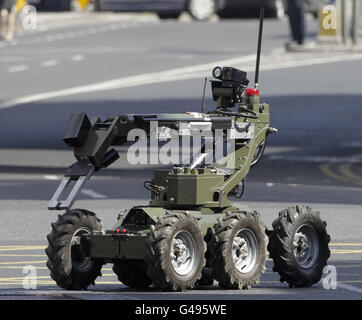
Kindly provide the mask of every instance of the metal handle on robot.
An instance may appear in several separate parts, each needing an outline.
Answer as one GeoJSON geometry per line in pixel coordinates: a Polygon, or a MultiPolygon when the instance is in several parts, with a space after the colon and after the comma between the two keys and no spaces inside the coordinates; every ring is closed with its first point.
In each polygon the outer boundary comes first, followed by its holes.
{"type": "Polygon", "coordinates": [[[86,181],[95,173],[95,168],[89,161],[85,160],[83,161],[77,162],[68,168],[68,170],[50,201],[48,205],[48,210],[67,210],[71,208],[74,202],[76,196],[86,181]],[[70,186],[73,182],[75,183],[69,194],[65,200],[59,200],[63,194],[70,186]]]}

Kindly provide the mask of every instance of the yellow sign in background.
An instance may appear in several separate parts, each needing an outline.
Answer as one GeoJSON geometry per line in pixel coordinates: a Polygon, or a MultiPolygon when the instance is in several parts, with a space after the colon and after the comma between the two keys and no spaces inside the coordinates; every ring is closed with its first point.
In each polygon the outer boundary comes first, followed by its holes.
{"type": "Polygon", "coordinates": [[[87,7],[90,2],[90,0],[78,0],[79,3],[81,8],[84,9],[87,7]]]}
{"type": "Polygon", "coordinates": [[[25,0],[17,0],[16,5],[16,10],[17,12],[21,11],[23,7],[27,4],[27,1],[25,0]]]}
{"type": "Polygon", "coordinates": [[[339,5],[327,5],[322,8],[319,15],[319,28],[318,37],[332,37],[336,38],[341,35],[342,25],[342,17],[340,7],[339,5]]]}

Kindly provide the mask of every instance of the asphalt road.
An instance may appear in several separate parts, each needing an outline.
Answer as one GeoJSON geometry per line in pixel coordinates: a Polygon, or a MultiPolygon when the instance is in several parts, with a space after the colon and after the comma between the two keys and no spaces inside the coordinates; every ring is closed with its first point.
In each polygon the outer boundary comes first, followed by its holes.
{"type": "MultiPolygon", "coordinates": [[[[291,289],[279,282],[279,276],[271,272],[272,262],[268,260],[266,272],[257,286],[249,291],[219,290],[217,285],[181,293],[138,292],[127,289],[118,282],[109,265],[104,266],[103,275],[87,292],[68,292],[58,289],[50,278],[45,263],[46,236],[57,215],[46,210],[47,203],[59,182],[65,167],[73,163],[72,155],[61,141],[70,113],[86,112],[92,116],[106,117],[124,113],[200,111],[203,81],[215,65],[231,65],[249,71],[249,79],[253,79],[257,28],[257,20],[230,20],[196,23],[185,18],[180,21],[159,21],[154,15],[128,15],[108,14],[99,16],[41,16],[38,30],[20,33],[12,43],[0,43],[1,96],[0,101],[0,208],[3,221],[0,228],[0,299],[215,299],[362,299],[362,239],[361,198],[362,175],[361,82],[362,52],[285,53],[282,48],[288,37],[287,21],[267,20],[263,46],[261,85],[262,100],[271,104],[272,124],[280,133],[271,137],[263,160],[248,176],[243,202],[260,211],[263,220],[269,228],[280,210],[294,203],[306,203],[319,210],[328,227],[332,240],[330,265],[337,268],[338,289],[325,290],[322,282],[309,289],[291,289]],[[36,268],[37,290],[24,290],[23,282],[28,264],[36,268]]],[[[131,167],[124,161],[119,161],[111,168],[100,172],[87,184],[76,205],[96,212],[107,227],[111,227],[121,209],[147,202],[148,194],[142,187],[143,181],[151,178],[152,170],[141,166],[131,167]]],[[[315,35],[316,22],[309,20],[310,38],[315,35]]],[[[210,109],[213,105],[209,91],[205,105],[210,109]]]]}

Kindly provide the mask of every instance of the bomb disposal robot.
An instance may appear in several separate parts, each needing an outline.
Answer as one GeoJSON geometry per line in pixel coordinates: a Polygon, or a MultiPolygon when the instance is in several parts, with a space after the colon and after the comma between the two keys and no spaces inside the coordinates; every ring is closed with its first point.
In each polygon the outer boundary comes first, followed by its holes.
{"type": "MultiPolygon", "coordinates": [[[[102,121],[98,118],[90,119],[84,114],[72,115],[63,141],[73,149],[77,162],[70,166],[49,204],[50,210],[66,210],[51,227],[46,252],[48,259],[47,265],[58,286],[67,289],[84,289],[97,279],[104,264],[112,262],[114,271],[122,283],[132,288],[146,288],[152,285],[159,290],[186,290],[201,284],[210,284],[216,279],[220,287],[246,289],[257,283],[265,269],[265,264],[268,252],[274,263],[273,271],[278,272],[281,280],[295,287],[311,286],[319,281],[330,254],[328,246],[330,238],[326,230],[326,223],[319,217],[319,213],[306,206],[297,205],[281,211],[272,226],[272,230],[267,230],[256,212],[243,205],[235,205],[230,202],[229,197],[241,197],[244,189],[244,180],[250,169],[256,165],[262,157],[268,136],[276,131],[270,124],[269,104],[260,103],[258,79],[263,20],[263,10],[261,13],[255,87],[247,88],[248,82],[245,72],[229,67],[216,67],[213,72],[212,93],[217,105],[215,111],[207,113],[121,115],[102,121]],[[146,181],[144,186],[150,191],[151,199],[147,206],[136,206],[125,211],[119,217],[113,228],[106,231],[95,213],[82,209],[71,209],[76,194],[93,173],[112,164],[119,157],[117,151],[111,147],[124,144],[130,131],[137,128],[149,133],[153,121],[158,123],[156,135],[161,140],[170,139],[170,129],[177,131],[180,136],[193,136],[205,128],[213,133],[222,132],[222,139],[233,140],[234,149],[222,159],[216,159],[215,148],[209,148],[206,138],[197,153],[193,154],[188,164],[175,165],[172,169],[155,170],[152,181],[146,181]],[[59,200],[65,189],[74,182],[74,186],[64,201],[59,200]]],[[[218,143],[214,135],[212,144],[218,143]]]]}

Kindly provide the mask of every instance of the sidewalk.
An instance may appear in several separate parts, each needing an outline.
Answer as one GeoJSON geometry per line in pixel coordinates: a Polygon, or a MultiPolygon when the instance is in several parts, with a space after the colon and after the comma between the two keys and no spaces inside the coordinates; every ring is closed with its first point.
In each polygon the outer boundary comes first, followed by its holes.
{"type": "Polygon", "coordinates": [[[305,46],[300,46],[293,48],[289,48],[285,51],[292,53],[337,53],[337,52],[341,53],[345,52],[346,53],[357,53],[362,52],[362,39],[361,37],[360,43],[356,45],[350,44],[336,44],[322,43],[312,42],[305,46]]]}
{"type": "MultiPolygon", "coordinates": [[[[159,19],[156,15],[148,13],[125,13],[103,12],[37,12],[37,30],[39,31],[65,27],[80,26],[108,23],[155,23],[159,21],[159,19]]],[[[17,22],[21,24],[21,20],[17,22]]]]}

